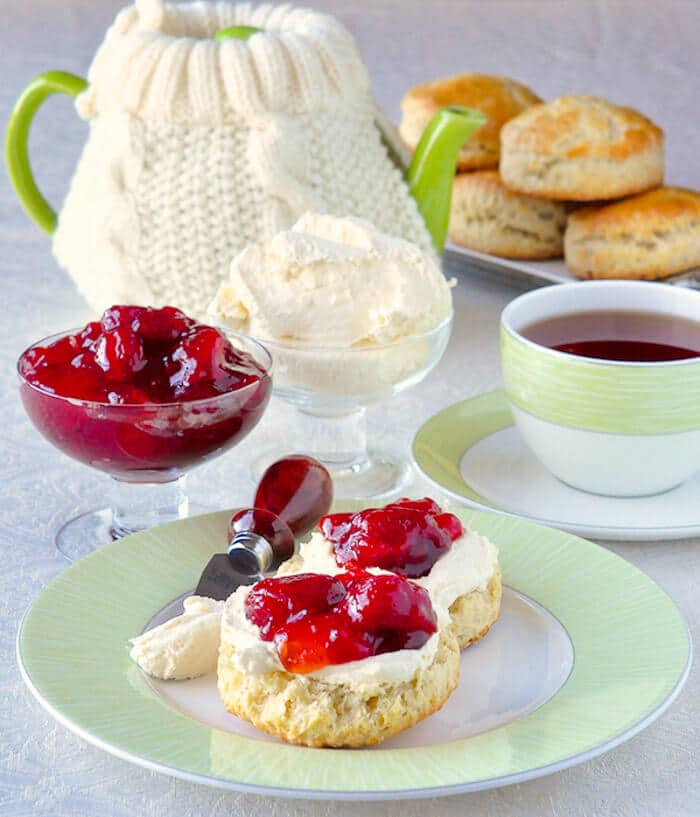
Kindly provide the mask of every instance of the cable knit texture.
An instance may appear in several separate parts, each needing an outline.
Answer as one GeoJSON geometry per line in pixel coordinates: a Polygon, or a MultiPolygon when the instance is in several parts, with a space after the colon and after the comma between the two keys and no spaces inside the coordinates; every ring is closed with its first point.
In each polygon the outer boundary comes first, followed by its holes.
{"type": "Polygon", "coordinates": [[[113,302],[172,303],[201,318],[233,258],[247,243],[263,241],[290,227],[304,211],[366,217],[381,229],[431,249],[430,238],[401,173],[389,157],[384,140],[391,137],[372,100],[368,74],[349,32],[333,17],[290,5],[209,3],[167,4],[159,0],[139,0],[118,15],[89,69],[89,88],[76,99],[77,112],[90,123],[89,137],[59,219],[53,251],[92,307],[99,311],[113,302]],[[214,41],[216,30],[232,25],[252,25],[264,30],[245,40],[214,41]]]}

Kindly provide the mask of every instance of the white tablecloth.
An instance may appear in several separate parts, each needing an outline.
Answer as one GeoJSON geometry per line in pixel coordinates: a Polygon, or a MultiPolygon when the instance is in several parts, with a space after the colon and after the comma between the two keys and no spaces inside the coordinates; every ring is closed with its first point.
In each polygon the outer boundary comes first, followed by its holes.
{"type": "MultiPolygon", "coordinates": [[[[227,793],[167,778],[127,764],[85,743],[51,720],[23,687],[13,651],[19,617],[46,582],[66,565],[52,548],[53,534],[63,519],[100,503],[106,479],[60,456],[30,427],[17,397],[13,366],[20,349],[40,336],[86,321],[90,314],[51,257],[48,241],[24,216],[1,176],[0,223],[4,318],[0,324],[2,409],[0,473],[0,813],[6,817],[86,817],[278,815],[399,815],[413,817],[477,814],[483,817],[697,817],[700,812],[700,674],[694,670],[683,694],[663,718],[631,741],[604,756],[566,772],[518,786],[442,800],[379,804],[340,804],[287,801],[227,793]]],[[[388,2],[316,0],[316,6],[339,14],[354,31],[373,74],[376,98],[397,119],[401,94],[412,84],[464,69],[506,74],[525,82],[546,98],[566,92],[599,94],[637,107],[664,126],[667,134],[669,181],[700,188],[699,3],[679,0],[626,2],[534,0],[392,0],[388,2]]],[[[497,322],[500,310],[519,290],[469,270],[459,270],[454,335],[444,360],[426,383],[371,412],[371,436],[406,456],[415,428],[441,407],[499,385],[497,322]]],[[[119,5],[115,0],[4,0],[0,41],[4,75],[0,88],[0,121],[5,121],[11,105],[25,83],[38,72],[56,67],[84,74],[92,54],[119,5]]],[[[692,540],[672,543],[618,544],[613,548],[652,576],[682,608],[697,641],[700,618],[700,541],[692,540]]],[[[52,201],[60,201],[84,137],[84,128],[65,99],[54,99],[39,114],[30,144],[39,182],[52,201]]],[[[282,407],[274,406],[259,429],[234,453],[192,474],[193,496],[225,507],[247,501],[251,493],[246,464],[259,442],[272,435],[282,407]]],[[[427,489],[418,478],[414,490],[427,489]]]]}

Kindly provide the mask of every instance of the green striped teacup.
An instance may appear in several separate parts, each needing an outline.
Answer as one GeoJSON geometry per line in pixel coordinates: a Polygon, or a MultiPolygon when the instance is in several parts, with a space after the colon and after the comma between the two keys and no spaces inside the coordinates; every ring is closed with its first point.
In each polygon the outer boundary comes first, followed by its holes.
{"type": "Polygon", "coordinates": [[[522,331],[541,320],[570,314],[612,310],[659,314],[700,322],[700,292],[656,283],[633,281],[589,281],[546,287],[521,295],[507,306],[501,315],[501,364],[506,390],[517,427],[528,446],[551,472],[568,484],[587,491],[614,496],[639,496],[657,493],[676,486],[700,470],[700,358],[652,363],[622,362],[581,357],[541,346],[523,336],[522,331]]]}

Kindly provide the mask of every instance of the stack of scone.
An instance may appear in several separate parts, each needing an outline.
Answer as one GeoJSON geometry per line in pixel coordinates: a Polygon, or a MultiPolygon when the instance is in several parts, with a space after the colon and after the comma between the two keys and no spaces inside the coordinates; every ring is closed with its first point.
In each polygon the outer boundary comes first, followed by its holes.
{"type": "Polygon", "coordinates": [[[400,131],[409,148],[417,145],[417,120],[446,104],[463,104],[483,111],[490,121],[470,139],[460,157],[451,208],[450,240],[476,251],[516,259],[541,259],[565,256],[567,267],[582,278],[658,278],[700,266],[700,194],[693,191],[662,186],[664,173],[664,143],[662,130],[639,112],[590,96],[564,96],[545,104],[523,86],[506,79],[471,74],[434,82],[411,90],[403,100],[403,120],[400,131]],[[488,139],[489,151],[482,149],[488,139]]]}
{"type": "Polygon", "coordinates": [[[541,259],[562,256],[567,209],[562,203],[509,190],[504,184],[499,173],[502,127],[541,102],[541,98],[525,86],[507,78],[474,73],[455,76],[425,84],[411,89],[402,100],[402,121],[398,131],[409,149],[415,149],[423,129],[435,113],[443,106],[460,104],[480,111],[487,116],[487,122],[470,137],[460,152],[453,190],[449,234],[453,242],[480,252],[517,259],[541,259]]]}

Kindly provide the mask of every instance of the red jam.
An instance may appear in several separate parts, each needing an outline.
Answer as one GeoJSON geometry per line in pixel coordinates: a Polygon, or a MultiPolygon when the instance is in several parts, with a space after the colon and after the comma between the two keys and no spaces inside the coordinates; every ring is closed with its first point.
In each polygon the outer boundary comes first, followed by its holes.
{"type": "Polygon", "coordinates": [[[437,630],[437,621],[427,591],[399,576],[393,575],[374,575],[360,569],[334,576],[303,574],[262,580],[255,585],[246,598],[245,611],[247,619],[259,627],[262,640],[274,642],[283,666],[290,672],[308,673],[329,665],[340,664],[402,649],[420,649],[437,630]]]}
{"type": "Polygon", "coordinates": [[[443,513],[438,505],[432,499],[411,500],[403,498],[380,509],[369,509],[354,513],[338,513],[323,517],[318,524],[320,530],[333,547],[337,564],[344,567],[354,565],[365,567],[375,566],[411,578],[425,577],[440,557],[448,551],[454,541],[463,535],[464,530],[459,518],[450,513],[443,513]]]}
{"type": "Polygon", "coordinates": [[[268,401],[271,388],[269,374],[249,353],[235,348],[218,329],[198,323],[173,307],[114,306],[104,312],[102,318],[45,346],[33,346],[20,357],[21,395],[30,418],[45,437],[70,456],[113,474],[138,479],[138,472],[159,472],[165,480],[171,473],[208,457],[239,440],[257,423],[268,401]],[[209,398],[218,398],[208,403],[193,402],[209,398]]]}
{"type": "Polygon", "coordinates": [[[35,346],[28,350],[20,360],[20,372],[27,381],[43,390],[66,397],[116,404],[168,403],[214,397],[243,387],[259,380],[265,373],[249,353],[236,349],[218,329],[198,323],[173,307],[157,309],[134,306],[114,306],[104,312],[100,322],[92,322],[75,334],[65,336],[45,347],[35,346]]]}

